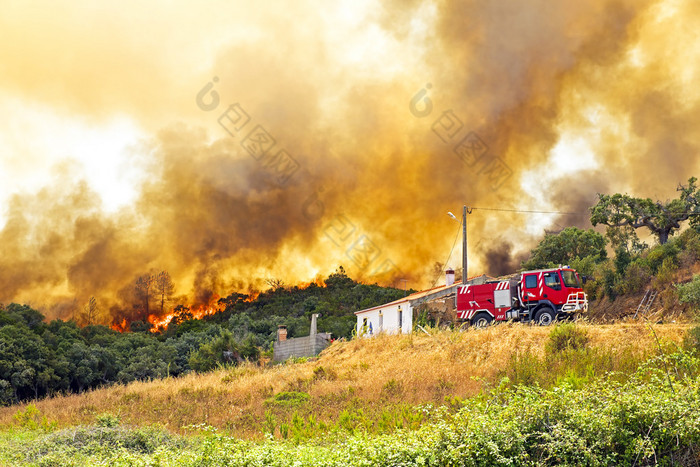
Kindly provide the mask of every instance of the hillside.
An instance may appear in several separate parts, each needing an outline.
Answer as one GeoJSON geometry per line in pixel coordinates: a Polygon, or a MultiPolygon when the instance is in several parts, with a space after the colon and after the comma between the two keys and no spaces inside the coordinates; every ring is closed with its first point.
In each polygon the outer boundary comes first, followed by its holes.
{"type": "MultiPolygon", "coordinates": [[[[48,398],[34,403],[41,413],[61,427],[95,423],[97,418],[107,413],[130,425],[161,425],[173,432],[187,432],[187,426],[205,423],[237,437],[258,439],[271,430],[279,437],[283,426],[313,420],[316,428],[306,436],[318,434],[320,423],[329,431],[343,423],[348,430],[360,426],[376,432],[390,431],[397,426],[417,426],[421,419],[412,408],[420,404],[453,404],[500,384],[537,384],[548,387],[566,380],[575,385],[583,385],[610,371],[632,372],[641,361],[658,353],[660,344],[664,349],[673,349],[683,340],[688,324],[649,325],[638,323],[597,326],[580,324],[573,327],[587,336],[588,342],[579,349],[553,355],[546,347],[553,329],[514,324],[461,332],[431,330],[432,334],[417,333],[404,336],[378,336],[372,339],[336,342],[313,361],[259,367],[251,364],[199,374],[119,385],[78,394],[48,398]]],[[[13,425],[13,415],[25,405],[0,408],[0,426],[13,425]]]]}

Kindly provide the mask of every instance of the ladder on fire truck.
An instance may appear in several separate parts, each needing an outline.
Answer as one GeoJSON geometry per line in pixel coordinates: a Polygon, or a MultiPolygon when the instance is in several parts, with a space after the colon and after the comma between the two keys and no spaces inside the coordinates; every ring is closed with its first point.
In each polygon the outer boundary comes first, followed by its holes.
{"type": "Polygon", "coordinates": [[[641,310],[644,316],[650,309],[658,293],[655,289],[648,289],[647,290],[636,310],[634,317],[635,319],[641,310]]]}

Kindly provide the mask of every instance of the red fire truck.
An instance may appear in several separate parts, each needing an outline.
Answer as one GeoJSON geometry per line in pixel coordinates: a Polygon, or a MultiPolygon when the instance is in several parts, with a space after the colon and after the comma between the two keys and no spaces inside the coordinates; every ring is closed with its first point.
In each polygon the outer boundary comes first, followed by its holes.
{"type": "Polygon", "coordinates": [[[587,295],[583,292],[580,278],[577,272],[567,266],[523,272],[505,280],[493,281],[477,285],[457,286],[457,317],[479,327],[488,325],[493,321],[515,320],[536,323],[540,325],[548,325],[558,318],[588,311],[587,295]]]}

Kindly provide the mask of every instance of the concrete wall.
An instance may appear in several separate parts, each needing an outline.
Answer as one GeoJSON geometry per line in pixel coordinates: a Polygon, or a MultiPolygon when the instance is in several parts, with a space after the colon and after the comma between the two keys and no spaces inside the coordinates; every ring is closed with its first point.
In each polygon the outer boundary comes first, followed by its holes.
{"type": "Polygon", "coordinates": [[[319,334],[296,338],[292,338],[282,341],[276,341],[274,344],[273,361],[284,361],[291,357],[310,357],[318,354],[330,344],[331,335],[328,333],[317,333],[319,334]]]}

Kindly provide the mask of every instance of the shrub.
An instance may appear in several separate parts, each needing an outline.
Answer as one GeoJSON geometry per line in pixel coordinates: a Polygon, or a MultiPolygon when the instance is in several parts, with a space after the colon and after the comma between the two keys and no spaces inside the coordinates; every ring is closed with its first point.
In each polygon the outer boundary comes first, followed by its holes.
{"type": "Polygon", "coordinates": [[[117,427],[121,421],[119,417],[110,413],[100,413],[96,417],[97,426],[111,428],[117,427]]]}
{"type": "MultiPolygon", "coordinates": [[[[56,432],[45,437],[30,448],[27,456],[29,460],[35,460],[53,452],[69,452],[79,450],[90,452],[107,452],[116,448],[138,454],[149,454],[155,452],[159,448],[169,447],[174,448],[184,446],[183,442],[163,430],[155,428],[147,428],[131,429],[123,427],[96,427],[79,427],[66,429],[56,432]]],[[[66,465],[62,463],[56,465],[66,465]]]]}
{"type": "Polygon", "coordinates": [[[648,286],[651,279],[651,273],[647,265],[640,261],[633,261],[627,268],[624,275],[620,278],[620,292],[624,294],[629,293],[636,293],[648,286]]]}
{"type": "Polygon", "coordinates": [[[618,276],[612,269],[606,268],[603,271],[603,279],[602,277],[603,290],[610,300],[613,301],[617,298],[617,290],[616,286],[618,282],[618,276]]]}
{"type": "Polygon", "coordinates": [[[672,281],[677,268],[674,257],[666,257],[663,261],[661,267],[659,268],[654,282],[655,288],[659,289],[663,289],[667,287],[672,281]]]}
{"type": "Polygon", "coordinates": [[[615,252],[616,253],[614,261],[616,271],[619,275],[623,275],[632,261],[632,257],[625,247],[618,247],[615,252]]]}
{"type": "Polygon", "coordinates": [[[675,286],[681,303],[687,303],[694,307],[700,307],[700,275],[695,275],[692,281],[684,284],[676,284],[675,286]]]}
{"type": "Polygon", "coordinates": [[[272,405],[288,407],[292,407],[301,405],[307,402],[310,397],[308,393],[303,392],[289,391],[285,391],[277,394],[270,398],[266,399],[265,404],[268,405],[272,405]]]}
{"type": "Polygon", "coordinates": [[[657,273],[663,264],[664,260],[670,258],[673,263],[676,263],[677,257],[680,252],[677,239],[674,239],[663,245],[657,245],[649,251],[644,259],[654,274],[657,273]]]}
{"type": "Polygon", "coordinates": [[[552,354],[558,353],[568,349],[577,350],[585,349],[589,341],[588,333],[585,329],[573,323],[562,323],[553,328],[545,345],[545,349],[547,353],[552,354]]]}
{"type": "Polygon", "coordinates": [[[383,385],[382,389],[382,393],[389,396],[398,396],[403,392],[403,388],[401,383],[392,378],[383,385]]]}
{"type": "Polygon", "coordinates": [[[693,229],[686,229],[678,238],[678,244],[686,257],[692,262],[697,261],[700,257],[700,233],[693,229]]]}
{"type": "Polygon", "coordinates": [[[13,418],[20,427],[27,429],[38,429],[40,428],[45,431],[50,431],[57,426],[57,422],[49,422],[46,416],[42,415],[41,411],[33,404],[28,404],[24,410],[18,410],[13,416],[13,418]]]}
{"type": "Polygon", "coordinates": [[[322,366],[314,367],[313,374],[313,380],[315,381],[320,380],[324,380],[333,381],[337,379],[337,373],[332,369],[327,369],[322,366]]]}
{"type": "Polygon", "coordinates": [[[684,347],[689,350],[700,350],[700,326],[695,325],[693,328],[689,329],[684,337],[683,344],[684,347]]]}

